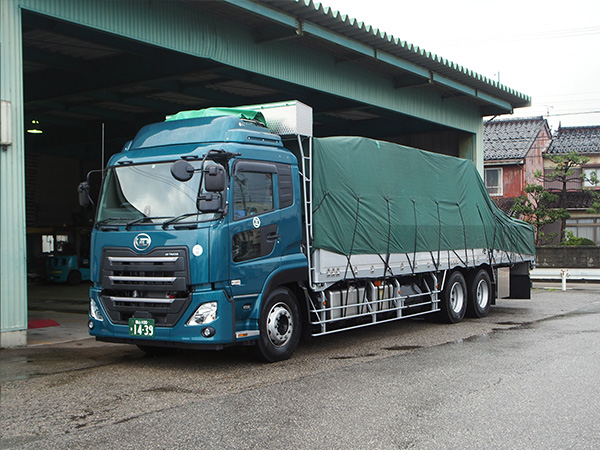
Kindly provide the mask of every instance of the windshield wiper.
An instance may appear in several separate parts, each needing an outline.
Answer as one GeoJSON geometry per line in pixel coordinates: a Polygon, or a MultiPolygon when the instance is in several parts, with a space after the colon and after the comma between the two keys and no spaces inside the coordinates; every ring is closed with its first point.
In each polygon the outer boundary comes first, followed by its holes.
{"type": "Polygon", "coordinates": [[[202,214],[199,212],[195,212],[193,213],[189,213],[183,214],[166,221],[162,223],[162,228],[165,229],[171,224],[179,221],[184,218],[192,216],[202,214]]]}
{"type": "Polygon", "coordinates": [[[132,225],[145,223],[145,222],[157,219],[163,219],[168,217],[170,216],[145,216],[131,221],[125,224],[125,229],[128,230],[130,229],[132,225]]]}
{"type": "Polygon", "coordinates": [[[95,223],[94,226],[96,229],[103,225],[105,225],[112,221],[123,221],[127,220],[125,218],[115,217],[110,217],[101,220],[95,223]]]}

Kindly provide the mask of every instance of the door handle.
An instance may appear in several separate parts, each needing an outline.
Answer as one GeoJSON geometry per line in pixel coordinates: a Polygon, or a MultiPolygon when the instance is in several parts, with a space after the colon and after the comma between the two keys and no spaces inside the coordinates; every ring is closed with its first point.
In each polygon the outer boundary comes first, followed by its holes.
{"type": "Polygon", "coordinates": [[[266,238],[267,242],[273,242],[279,240],[281,236],[278,234],[274,232],[269,234],[268,234],[266,238]]]}

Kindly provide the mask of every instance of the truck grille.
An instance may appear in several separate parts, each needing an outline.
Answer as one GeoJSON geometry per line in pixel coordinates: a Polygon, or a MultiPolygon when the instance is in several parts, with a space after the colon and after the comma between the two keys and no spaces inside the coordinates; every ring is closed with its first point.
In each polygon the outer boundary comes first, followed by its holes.
{"type": "Polygon", "coordinates": [[[101,272],[102,290],[100,299],[112,322],[127,325],[130,317],[155,319],[155,326],[171,327],[175,325],[187,308],[191,300],[187,249],[183,247],[169,247],[167,248],[157,248],[146,254],[140,255],[129,249],[121,248],[107,248],[103,250],[101,272]]]}

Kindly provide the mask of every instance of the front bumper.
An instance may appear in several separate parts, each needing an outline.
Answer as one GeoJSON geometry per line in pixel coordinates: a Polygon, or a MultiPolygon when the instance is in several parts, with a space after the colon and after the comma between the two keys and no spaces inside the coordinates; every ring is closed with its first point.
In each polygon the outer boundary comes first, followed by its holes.
{"type": "Polygon", "coordinates": [[[89,316],[90,326],[90,335],[94,336],[101,341],[113,342],[162,347],[185,348],[219,349],[246,339],[236,339],[236,334],[234,329],[235,313],[233,304],[223,290],[210,290],[193,292],[191,301],[185,312],[174,326],[168,327],[156,326],[153,337],[147,337],[129,336],[129,325],[118,325],[111,322],[99,299],[100,289],[93,286],[90,290],[90,296],[96,303],[104,320],[100,321],[89,316]],[[217,318],[208,324],[191,326],[186,324],[189,319],[200,305],[209,302],[218,302],[217,318]],[[212,337],[204,337],[200,332],[207,327],[212,327],[216,331],[212,337]]]}

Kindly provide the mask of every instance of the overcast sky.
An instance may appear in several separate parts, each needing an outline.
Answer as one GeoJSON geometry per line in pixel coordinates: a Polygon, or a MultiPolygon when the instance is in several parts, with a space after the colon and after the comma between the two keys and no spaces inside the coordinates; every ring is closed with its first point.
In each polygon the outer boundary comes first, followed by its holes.
{"type": "Polygon", "coordinates": [[[515,116],[546,116],[552,129],[557,129],[559,122],[564,126],[600,125],[600,0],[504,0],[500,1],[480,0],[430,0],[426,1],[384,0],[324,0],[322,4],[379,29],[484,75],[520,92],[532,97],[532,107],[515,109],[515,116]]]}

